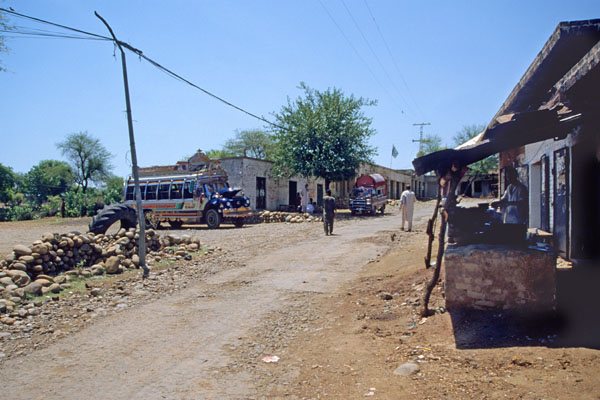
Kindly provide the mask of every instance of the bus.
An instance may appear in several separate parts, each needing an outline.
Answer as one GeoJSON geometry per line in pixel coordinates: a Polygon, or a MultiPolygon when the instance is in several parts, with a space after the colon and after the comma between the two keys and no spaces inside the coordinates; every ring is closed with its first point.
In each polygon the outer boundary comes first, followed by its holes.
{"type": "MultiPolygon", "coordinates": [[[[242,227],[245,218],[253,216],[254,212],[250,205],[249,197],[244,196],[241,188],[230,188],[225,171],[221,169],[208,171],[192,172],[186,174],[140,177],[139,182],[143,213],[145,217],[146,226],[156,228],[163,222],[168,222],[170,226],[176,229],[185,224],[193,224],[206,223],[210,229],[217,229],[223,221],[232,223],[237,227],[242,227]]],[[[134,179],[130,177],[124,186],[123,200],[126,206],[137,209],[134,179]]]]}

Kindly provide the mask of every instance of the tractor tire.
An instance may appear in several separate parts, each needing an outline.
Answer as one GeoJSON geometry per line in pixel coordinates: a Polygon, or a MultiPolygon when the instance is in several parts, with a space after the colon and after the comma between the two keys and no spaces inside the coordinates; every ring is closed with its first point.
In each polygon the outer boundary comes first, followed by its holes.
{"type": "Polygon", "coordinates": [[[108,228],[119,220],[121,224],[121,228],[127,229],[137,227],[137,213],[133,208],[120,204],[112,204],[107,206],[106,206],[98,212],[96,216],[94,216],[89,226],[89,231],[95,234],[105,234],[108,228]]]}
{"type": "Polygon", "coordinates": [[[205,220],[207,225],[209,229],[218,229],[221,223],[221,216],[217,210],[215,209],[211,209],[206,212],[205,216],[205,220]]]}
{"type": "Polygon", "coordinates": [[[169,223],[170,227],[174,229],[179,229],[182,227],[183,223],[183,221],[177,220],[170,220],[169,223]]]}

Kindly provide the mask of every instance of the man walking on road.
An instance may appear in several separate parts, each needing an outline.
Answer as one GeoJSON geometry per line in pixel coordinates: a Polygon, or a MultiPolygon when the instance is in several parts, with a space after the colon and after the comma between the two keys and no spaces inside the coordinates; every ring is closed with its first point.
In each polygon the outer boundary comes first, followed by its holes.
{"type": "Polygon", "coordinates": [[[410,190],[410,185],[408,185],[405,191],[401,194],[400,205],[400,210],[402,214],[402,225],[401,229],[404,230],[405,221],[408,222],[408,231],[410,232],[412,229],[412,223],[414,208],[414,204],[416,200],[416,196],[414,192],[410,190]]]}
{"type": "Polygon", "coordinates": [[[326,192],[326,196],[323,197],[323,219],[325,234],[328,235],[332,235],[334,218],[336,207],[335,202],[335,198],[331,196],[331,190],[327,188],[326,192]]]}

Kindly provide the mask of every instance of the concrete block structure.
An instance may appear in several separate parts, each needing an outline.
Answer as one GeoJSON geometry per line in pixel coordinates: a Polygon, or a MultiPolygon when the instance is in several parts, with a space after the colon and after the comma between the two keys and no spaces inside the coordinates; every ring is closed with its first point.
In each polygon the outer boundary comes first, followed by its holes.
{"type": "MultiPolygon", "coordinates": [[[[308,182],[309,188],[309,196],[321,207],[322,199],[325,194],[325,180],[321,178],[296,176],[288,177],[275,177],[272,171],[273,163],[269,161],[243,157],[231,157],[218,160],[222,168],[228,172],[230,186],[242,186],[245,195],[249,196],[253,208],[260,210],[282,210],[294,205],[297,194],[308,182]]],[[[356,173],[356,177],[365,174],[379,173],[386,179],[388,199],[399,199],[402,192],[414,179],[414,173],[410,170],[395,170],[373,164],[362,164],[356,173]]],[[[344,204],[355,184],[356,178],[344,181],[331,182],[330,187],[334,196],[339,200],[340,204],[344,204]]]]}
{"type": "Polygon", "coordinates": [[[444,279],[446,299],[446,306],[450,311],[463,310],[483,310],[503,312],[514,312],[522,314],[552,312],[556,306],[556,256],[551,252],[525,248],[517,248],[498,245],[477,244],[464,246],[449,245],[444,256],[445,275],[444,279]]]}

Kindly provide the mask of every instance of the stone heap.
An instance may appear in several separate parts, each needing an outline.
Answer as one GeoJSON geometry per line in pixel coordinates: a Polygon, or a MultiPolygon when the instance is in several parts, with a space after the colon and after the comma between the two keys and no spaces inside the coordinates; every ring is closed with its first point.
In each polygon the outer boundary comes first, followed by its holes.
{"type": "MultiPolygon", "coordinates": [[[[50,292],[57,293],[69,287],[68,280],[74,275],[86,278],[95,275],[122,273],[129,268],[139,268],[138,244],[139,234],[135,227],[128,230],[122,229],[116,234],[112,235],[87,233],[83,234],[75,233],[60,234],[52,233],[44,233],[41,240],[37,240],[29,246],[16,245],[12,253],[0,262],[0,298],[18,300],[30,295],[38,295],[50,292]]],[[[181,246],[185,248],[175,250],[177,256],[188,256],[187,251],[197,251],[200,247],[199,239],[184,235],[180,238],[173,235],[161,237],[153,230],[146,230],[146,244],[148,253],[153,254],[157,257],[162,249],[171,251],[170,246],[181,246]]]]}
{"type": "Polygon", "coordinates": [[[323,221],[321,217],[313,214],[313,215],[306,213],[301,214],[299,213],[288,212],[272,211],[265,210],[258,213],[258,222],[263,222],[267,223],[280,222],[299,223],[306,222],[318,222],[323,221]]]}

